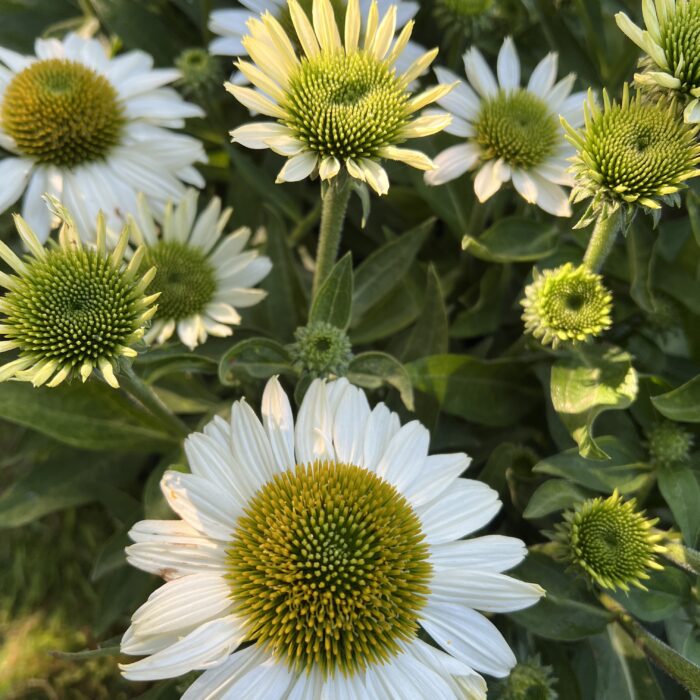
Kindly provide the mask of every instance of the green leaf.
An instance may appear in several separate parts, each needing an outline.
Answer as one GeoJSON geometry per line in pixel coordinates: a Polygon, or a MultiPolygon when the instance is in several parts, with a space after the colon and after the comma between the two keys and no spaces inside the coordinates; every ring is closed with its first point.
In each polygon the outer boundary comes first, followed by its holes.
{"type": "Polygon", "coordinates": [[[71,450],[66,450],[46,461],[35,464],[31,470],[9,486],[0,497],[0,528],[19,527],[56,511],[100,500],[107,488],[123,485],[131,481],[143,467],[143,459],[126,460],[112,457],[97,456],[93,453],[71,450]]]}
{"type": "Polygon", "coordinates": [[[0,416],[14,423],[29,427],[74,447],[92,450],[139,451],[160,451],[173,442],[174,438],[163,432],[162,426],[151,414],[146,412],[122,393],[96,380],[91,380],[83,384],[78,381],[66,382],[55,388],[34,388],[31,384],[22,382],[5,382],[0,384],[0,416]]]}
{"type": "Polygon", "coordinates": [[[612,619],[612,615],[600,607],[582,578],[574,578],[566,573],[563,567],[544,554],[531,551],[525,561],[512,574],[523,580],[537,583],[545,589],[546,595],[534,607],[508,615],[516,622],[537,635],[550,639],[565,641],[574,641],[602,632],[612,619]]]}
{"type": "Polygon", "coordinates": [[[667,418],[675,421],[700,423],[700,374],[686,383],[664,394],[652,397],[652,401],[657,410],[667,418]]]}
{"type": "Polygon", "coordinates": [[[448,352],[448,320],[439,279],[434,266],[430,265],[428,271],[425,296],[422,311],[405,343],[401,358],[404,362],[431,355],[442,354],[448,352]]]}
{"type": "Polygon", "coordinates": [[[409,270],[427,236],[434,226],[434,220],[430,219],[417,227],[401,235],[378,249],[365,259],[355,270],[352,315],[352,322],[355,326],[365,313],[395,287],[409,270]]]}
{"type": "Polygon", "coordinates": [[[219,368],[219,379],[224,386],[231,386],[237,384],[242,375],[256,379],[266,379],[275,374],[294,374],[291,364],[291,359],[285,347],[276,341],[260,337],[244,340],[236,344],[222,356],[219,368]]]}
{"type": "Polygon", "coordinates": [[[598,445],[610,456],[606,463],[593,462],[581,456],[576,448],[571,449],[543,459],[533,468],[534,472],[562,478],[599,493],[610,494],[616,489],[623,494],[631,494],[647,485],[654,479],[654,475],[645,461],[642,452],[636,446],[625,443],[613,436],[605,436],[598,439],[598,445]]]}
{"type": "Polygon", "coordinates": [[[445,354],[429,357],[409,363],[407,367],[416,389],[436,397],[445,412],[478,424],[497,427],[511,425],[530,411],[539,397],[537,386],[521,363],[499,360],[484,360],[466,355],[445,354]]]}
{"type": "Polygon", "coordinates": [[[642,650],[637,647],[624,630],[616,624],[611,624],[604,633],[591,639],[590,643],[594,654],[597,683],[596,698],[613,698],[617,700],[663,700],[664,697],[655,679],[654,674],[642,650]]]}
{"type": "Polygon", "coordinates": [[[345,331],[350,322],[352,308],[353,288],[352,256],[349,252],[337,262],[326,279],[321,286],[313,302],[309,315],[309,323],[320,322],[325,322],[345,331]]]}
{"type": "Polygon", "coordinates": [[[466,234],[462,240],[462,248],[475,257],[485,261],[501,263],[512,262],[524,262],[535,261],[548,256],[555,252],[560,235],[556,226],[518,217],[508,217],[500,220],[488,229],[477,239],[466,234]]]}
{"type": "Polygon", "coordinates": [[[631,227],[626,238],[631,277],[630,294],[635,301],[644,311],[651,313],[655,310],[651,287],[651,270],[653,263],[653,253],[656,236],[641,218],[637,218],[631,227]]]}
{"type": "Polygon", "coordinates": [[[411,379],[405,367],[395,358],[385,353],[374,351],[356,355],[350,363],[347,375],[348,380],[357,385],[369,389],[376,389],[386,384],[390,385],[397,389],[404,404],[410,411],[414,410],[414,399],[411,379]]]}
{"type": "Polygon", "coordinates": [[[551,395],[554,408],[578,445],[580,454],[589,459],[603,460],[610,458],[593,438],[592,431],[595,420],[603,411],[624,409],[631,405],[637,395],[638,379],[629,354],[617,348],[597,345],[580,349],[580,357],[557,361],[552,368],[551,381],[551,395]]]}
{"type": "Polygon", "coordinates": [[[673,567],[667,566],[662,570],[649,570],[650,578],[644,581],[645,591],[633,587],[628,594],[618,593],[613,595],[623,607],[640,620],[648,622],[658,622],[668,618],[683,605],[691,603],[691,588],[687,574],[673,567]]]}
{"type": "Polygon", "coordinates": [[[677,465],[658,468],[657,474],[659,489],[664,499],[670,508],[676,522],[681,530],[685,542],[689,547],[697,548],[700,543],[700,510],[698,506],[700,502],[700,486],[697,473],[688,467],[677,465]]]}
{"type": "Polygon", "coordinates": [[[523,514],[524,518],[533,519],[540,518],[555,512],[569,508],[575,504],[591,497],[591,492],[563,479],[550,479],[540,485],[530,499],[523,514]]]}

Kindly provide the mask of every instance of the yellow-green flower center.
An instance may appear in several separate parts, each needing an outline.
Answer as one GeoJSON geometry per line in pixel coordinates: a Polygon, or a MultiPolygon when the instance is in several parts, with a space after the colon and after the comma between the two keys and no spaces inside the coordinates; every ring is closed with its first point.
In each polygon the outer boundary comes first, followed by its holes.
{"type": "Polygon", "coordinates": [[[592,120],[585,132],[585,162],[591,168],[598,186],[606,188],[613,196],[629,202],[665,194],[666,187],[674,187],[682,182],[684,174],[691,170],[698,159],[694,141],[694,132],[679,119],[675,111],[662,104],[645,103],[634,100],[625,107],[615,104],[592,120]]]}
{"type": "Polygon", "coordinates": [[[181,320],[203,312],[208,304],[212,301],[217,288],[217,283],[213,267],[204,253],[197,248],[177,242],[161,241],[154,246],[146,248],[143,266],[144,270],[156,266],[156,275],[150,287],[151,292],[160,292],[156,318],[166,320],[181,320]]]}
{"type": "Polygon", "coordinates": [[[318,462],[281,473],[259,490],[237,523],[227,559],[233,602],[244,619],[249,638],[269,648],[276,657],[298,671],[316,667],[327,676],[338,672],[351,674],[392,657],[398,650],[400,641],[413,639],[417,630],[416,615],[426,602],[431,574],[428,549],[418,517],[406,499],[389,483],[361,467],[333,462],[318,462]]]}
{"type": "Polygon", "coordinates": [[[349,158],[375,157],[381,148],[401,141],[399,133],[408,121],[407,103],[410,96],[396,76],[395,70],[366,52],[361,51],[346,55],[343,50],[331,54],[323,53],[311,59],[303,59],[299,68],[290,79],[284,107],[290,116],[284,121],[309,148],[323,157],[332,156],[342,160],[349,158]]]}
{"type": "Polygon", "coordinates": [[[87,162],[103,159],[119,141],[124,121],[123,111],[116,91],[108,80],[83,64],[63,59],[48,59],[35,62],[16,75],[6,89],[0,110],[0,118],[3,130],[14,140],[20,152],[40,162],[70,168],[87,162]]]}
{"type": "Polygon", "coordinates": [[[22,354],[31,355],[44,360],[58,360],[63,365],[79,367],[87,361],[95,365],[100,358],[110,359],[118,356],[122,347],[130,344],[132,335],[141,327],[140,318],[143,312],[140,296],[134,291],[135,283],[131,281],[107,258],[94,251],[85,249],[73,250],[57,249],[49,252],[43,259],[29,262],[27,272],[20,277],[17,284],[3,299],[2,306],[6,316],[2,321],[4,337],[18,341],[22,354]]]}
{"type": "Polygon", "coordinates": [[[664,49],[671,72],[680,79],[684,87],[688,89],[700,86],[700,5],[692,0],[688,2],[676,2],[674,11],[669,12],[667,21],[661,25],[661,45],[664,49]]]}
{"type": "Polygon", "coordinates": [[[501,158],[510,166],[529,169],[542,163],[553,154],[561,138],[560,128],[557,120],[544,101],[526,90],[519,89],[511,92],[500,91],[496,96],[482,102],[481,110],[476,123],[476,139],[484,150],[484,158],[489,159],[501,158]]]}

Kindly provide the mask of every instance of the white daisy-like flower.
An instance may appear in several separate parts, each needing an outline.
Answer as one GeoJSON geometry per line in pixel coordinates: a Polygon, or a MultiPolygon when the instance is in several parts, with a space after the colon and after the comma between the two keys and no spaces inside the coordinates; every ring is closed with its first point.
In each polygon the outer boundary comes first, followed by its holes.
{"type": "Polygon", "coordinates": [[[339,28],[330,0],[313,0],[312,21],[296,0],[288,0],[292,24],[304,53],[300,58],[284,27],[269,13],[248,22],[249,34],[242,41],[254,63],[239,60],[236,65],[255,87],[247,87],[227,83],[226,87],[241,103],[258,113],[275,118],[276,122],[254,122],[231,131],[234,141],[253,149],[269,148],[289,159],[278,175],[278,182],[297,181],[318,173],[323,180],[331,180],[342,172],[369,185],[379,194],[386,194],[390,185],[387,174],[379,162],[381,158],[399,161],[423,170],[433,169],[433,162],[421,151],[396,147],[408,139],[425,136],[442,130],[452,118],[444,113],[414,117],[415,113],[451,91],[452,85],[438,85],[414,96],[409,86],[434,60],[438,49],[427,52],[402,73],[396,71],[396,62],[408,42],[414,24],[410,21],[394,40],[397,12],[393,5],[382,18],[376,2],[371,3],[363,33],[359,0],[349,0],[342,33],[339,28]]]}
{"type": "Polygon", "coordinates": [[[64,39],[36,39],[34,56],[25,56],[0,46],[0,98],[0,148],[10,153],[0,158],[0,212],[9,208],[24,194],[22,214],[42,241],[47,238],[53,221],[40,196],[47,191],[68,206],[81,230],[94,236],[98,211],[104,212],[109,228],[119,229],[127,212],[136,210],[136,192],[143,191],[153,207],[161,213],[167,199],[179,197],[184,190],[183,181],[201,187],[205,182],[192,164],[207,159],[199,140],[171,131],[182,127],[186,118],[204,116],[200,107],[184,101],[172,88],[164,87],[181,76],[176,69],[153,69],[153,59],[142,51],[131,51],[113,58],[99,41],[70,34],[64,39]]]}
{"type": "MultiPolygon", "coordinates": [[[[564,116],[569,123],[583,125],[584,92],[571,94],[576,75],[571,74],[556,83],[558,58],[556,53],[550,53],[536,66],[525,89],[520,84],[520,62],[512,39],[508,36],[502,45],[497,62],[497,80],[479,50],[473,47],[463,56],[466,74],[470,84],[463,83],[436,102],[453,114],[453,122],[444,130],[467,141],[442,151],[434,160],[437,169],[426,174],[425,179],[431,185],[444,184],[478,167],[474,185],[475,194],[482,203],[498,191],[503,183],[511,180],[519,194],[527,201],[556,216],[571,216],[567,192],[561,186],[571,187],[573,183],[567,160],[573,155],[573,149],[565,139],[559,116],[564,116]]],[[[459,76],[444,68],[435,68],[439,83],[452,84],[459,76]]]]}
{"type": "MultiPolygon", "coordinates": [[[[209,29],[217,36],[209,45],[210,52],[215,55],[239,57],[248,55],[242,41],[248,33],[247,22],[268,11],[273,16],[288,30],[292,31],[292,21],[286,0],[240,0],[240,4],[248,9],[223,9],[215,10],[210,14],[209,29]]],[[[400,30],[413,19],[419,8],[419,3],[400,0],[377,0],[380,13],[384,14],[392,4],[397,6],[396,28],[400,30]]],[[[397,69],[402,73],[425,51],[419,44],[409,41],[403,53],[397,60],[397,69]]],[[[338,15],[343,14],[346,4],[346,0],[330,0],[338,15]]],[[[367,18],[372,0],[360,0],[362,18],[367,18]]],[[[300,0],[301,6],[311,18],[312,0],[300,0]]],[[[245,81],[244,74],[238,74],[233,82],[245,81]]]]}
{"type": "Polygon", "coordinates": [[[642,30],[623,12],[616,13],[615,18],[621,31],[649,56],[642,62],[643,72],[634,75],[637,84],[647,87],[658,87],[674,91],[684,97],[687,102],[684,113],[685,122],[700,123],[700,4],[694,0],[642,0],[642,9],[646,30],[642,30]]]}
{"type": "Polygon", "coordinates": [[[160,293],[158,310],[145,337],[147,342],[164,343],[176,332],[183,343],[191,349],[206,341],[208,335],[227,337],[233,334],[231,327],[240,324],[241,318],[237,309],[255,305],[265,298],[266,292],[255,287],[273,268],[270,259],[254,250],[244,250],[252,232],[248,227],[242,227],[221,238],[233,209],[221,210],[221,199],[214,197],[203,212],[197,217],[198,192],[189,188],[176,206],[170,200],[166,205],[162,225],[159,229],[144,196],[139,193],[136,216],[129,219],[135,244],[145,247],[143,268],[155,267],[156,273],[150,291],[160,293]]]}
{"type": "Polygon", "coordinates": [[[364,393],[343,379],[330,383],[314,380],[303,400],[295,423],[290,403],[276,378],[269,380],[262,397],[262,422],[244,400],[233,403],[230,421],[217,417],[184,443],[192,473],[167,471],[161,480],[162,493],[181,520],[141,521],[133,527],[127,554],[130,564],[167,579],[134,614],[120,646],[124,654],[146,657],[121,667],[124,677],[138,682],[173,677],[195,670],[205,671],[184,694],[183,700],[238,698],[337,700],[486,698],[486,685],[480,673],[503,678],[517,661],[497,627],[480,612],[496,613],[529,607],[544,594],[540,587],[502,574],[522,560],[527,550],[521,541],[500,535],[461,539],[487,524],[501,508],[497,493],[482,482],[459,478],[471,461],[463,454],[428,455],[429,431],[416,420],[401,427],[398,416],[381,403],[372,410],[364,393]],[[418,638],[419,624],[441,648],[432,647],[418,638]]]}

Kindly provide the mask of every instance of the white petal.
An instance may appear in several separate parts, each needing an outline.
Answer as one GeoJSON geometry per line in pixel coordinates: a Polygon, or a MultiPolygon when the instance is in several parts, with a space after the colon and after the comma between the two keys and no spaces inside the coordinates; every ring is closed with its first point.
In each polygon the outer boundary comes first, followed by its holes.
{"type": "Polygon", "coordinates": [[[239,619],[234,616],[213,620],[199,627],[174,644],[163,650],[134,663],[120,666],[123,677],[135,681],[143,681],[177,677],[192,670],[202,670],[219,664],[236,648],[245,637],[239,619]]]}
{"type": "Polygon", "coordinates": [[[451,487],[448,493],[427,504],[416,509],[428,544],[439,544],[459,539],[488,523],[500,509],[501,505],[498,497],[498,493],[482,482],[468,479],[458,479],[451,487]]]}
{"type": "Polygon", "coordinates": [[[429,446],[430,435],[428,430],[419,422],[414,420],[403,426],[393,437],[389,443],[385,452],[377,465],[376,470],[377,475],[390,482],[402,493],[419,475],[424,468],[429,446]]]}
{"type": "Polygon", "coordinates": [[[191,526],[211,538],[226,542],[230,540],[238,513],[235,505],[227,494],[223,493],[214,483],[196,475],[170,471],[166,471],[161,481],[161,489],[170,507],[191,526]]]}
{"type": "Polygon", "coordinates": [[[448,94],[437,100],[437,104],[455,115],[469,121],[475,120],[478,116],[481,104],[479,98],[469,85],[460,80],[459,76],[451,71],[441,67],[435,67],[435,73],[440,83],[447,84],[459,83],[448,94]]]}
{"type": "Polygon", "coordinates": [[[275,476],[281,469],[281,465],[276,464],[266,431],[253,410],[244,399],[234,403],[232,407],[231,420],[231,441],[233,456],[237,463],[246,467],[248,472],[258,483],[256,490],[261,485],[275,476]]]}
{"type": "Polygon", "coordinates": [[[510,169],[500,158],[496,160],[489,160],[481,167],[476,176],[474,186],[475,193],[480,202],[484,202],[496,193],[504,182],[510,177],[510,169]]]}
{"type": "Polygon", "coordinates": [[[538,64],[531,75],[527,89],[542,98],[545,99],[554,84],[556,77],[558,61],[558,55],[553,52],[548,54],[538,64]]]}
{"type": "Polygon", "coordinates": [[[506,37],[499,52],[497,63],[497,73],[500,86],[503,90],[509,91],[518,89],[520,85],[520,65],[519,60],[512,37],[506,37]]]}
{"type": "Polygon", "coordinates": [[[471,47],[464,56],[464,60],[465,70],[470,83],[479,94],[483,97],[490,97],[496,95],[498,91],[498,86],[495,78],[491,70],[480,52],[476,47],[471,47]]]}
{"type": "Polygon", "coordinates": [[[314,380],[308,389],[299,408],[295,431],[295,440],[296,462],[300,464],[309,464],[319,460],[335,460],[335,453],[332,442],[333,418],[331,413],[325,384],[320,380],[314,380]]]}
{"type": "Polygon", "coordinates": [[[500,535],[488,535],[480,537],[431,546],[431,563],[436,571],[457,568],[468,568],[499,573],[517,566],[527,556],[527,549],[524,543],[519,539],[500,535]]]}
{"type": "Polygon", "coordinates": [[[392,438],[400,430],[400,422],[397,414],[390,411],[384,404],[380,402],[372,411],[367,421],[365,432],[363,454],[363,462],[358,466],[363,466],[371,471],[375,472],[379,461],[384,454],[392,438]]]}
{"type": "Polygon", "coordinates": [[[238,143],[248,148],[255,149],[264,149],[268,148],[267,139],[273,138],[279,136],[289,136],[294,134],[289,128],[283,125],[271,122],[255,122],[244,125],[233,130],[231,134],[233,142],[238,143]]]}
{"type": "Polygon", "coordinates": [[[295,679],[297,675],[288,669],[285,663],[273,658],[269,658],[251,669],[241,677],[221,696],[223,700],[254,700],[258,698],[268,700],[282,700],[287,697],[287,693],[295,679]]]}
{"type": "Polygon", "coordinates": [[[317,154],[311,152],[305,152],[289,159],[277,176],[277,183],[299,181],[304,179],[312,174],[316,168],[318,160],[317,154]]]}
{"type": "Polygon", "coordinates": [[[366,396],[363,391],[355,387],[348,385],[343,392],[334,415],[334,422],[333,437],[336,455],[339,461],[347,464],[362,465],[366,425],[370,415],[370,408],[366,396]]]}
{"type": "Polygon", "coordinates": [[[421,471],[408,487],[402,490],[403,495],[411,502],[414,507],[427,503],[443,493],[469,466],[471,460],[465,453],[451,453],[453,454],[431,455],[426,458],[421,471]]]}
{"type": "Polygon", "coordinates": [[[434,640],[446,651],[470,667],[498,678],[507,676],[516,663],[516,659],[503,637],[496,627],[482,615],[464,606],[434,603],[431,599],[421,613],[421,624],[434,640]]]}
{"type": "Polygon", "coordinates": [[[563,217],[571,216],[571,208],[568,196],[564,189],[560,186],[551,182],[535,172],[530,175],[537,186],[537,197],[536,202],[539,207],[545,211],[553,215],[563,217]]]}
{"type": "MultiPolygon", "coordinates": [[[[8,157],[0,160],[0,212],[5,211],[18,200],[27,185],[34,164],[30,159],[8,157]]],[[[46,206],[40,197],[43,192],[39,194],[39,200],[35,202],[37,193],[35,186],[32,190],[32,206],[41,206],[46,210],[46,206]]],[[[31,227],[33,222],[28,221],[31,227]]],[[[37,172],[42,172],[42,168],[37,172]]],[[[39,231],[35,232],[40,235],[39,231]]],[[[32,180],[36,179],[36,175],[32,180]]]]}
{"type": "Polygon", "coordinates": [[[275,376],[267,382],[263,395],[261,412],[263,417],[263,423],[268,436],[276,464],[281,469],[291,469],[295,466],[294,445],[294,419],[289,399],[275,376]]]}
{"type": "Polygon", "coordinates": [[[425,180],[429,185],[437,186],[456,179],[475,166],[478,161],[480,153],[480,147],[474,143],[465,143],[456,145],[448,148],[441,152],[434,158],[434,162],[436,169],[425,174],[425,180]]]}

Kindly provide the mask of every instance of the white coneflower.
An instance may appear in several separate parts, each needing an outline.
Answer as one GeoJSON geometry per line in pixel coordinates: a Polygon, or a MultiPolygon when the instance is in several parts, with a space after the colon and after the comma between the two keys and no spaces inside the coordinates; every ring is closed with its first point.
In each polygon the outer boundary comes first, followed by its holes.
{"type": "Polygon", "coordinates": [[[146,657],[121,667],[127,679],[146,680],[174,677],[196,669],[205,671],[186,692],[182,700],[258,697],[273,700],[285,698],[486,698],[486,685],[479,672],[503,678],[517,661],[495,625],[476,610],[496,613],[528,607],[541,598],[542,588],[501,574],[521,561],[527,551],[520,540],[499,536],[461,539],[488,523],[501,507],[497,493],[480,482],[459,477],[470,464],[466,454],[428,455],[429,431],[415,420],[401,427],[398,417],[381,404],[371,409],[364,393],[342,379],[328,384],[316,379],[305,394],[295,423],[289,400],[276,379],[269,380],[262,399],[262,423],[244,400],[233,404],[230,422],[218,417],[185,442],[191,473],[167,471],[160,482],[166,499],[182,520],[142,521],[133,527],[127,557],[132,564],[168,580],[134,614],[122,641],[122,653],[146,657]],[[419,624],[443,650],[418,639],[419,624]]]}
{"type": "Polygon", "coordinates": [[[129,238],[128,230],[124,229],[114,250],[106,251],[106,228],[104,218],[97,217],[97,246],[84,247],[74,223],[66,211],[53,200],[53,213],[63,220],[58,247],[44,248],[35,234],[20,216],[15,217],[17,229],[30,254],[22,260],[4,244],[0,242],[0,256],[14,271],[13,275],[1,274],[0,283],[7,291],[0,300],[0,331],[5,339],[0,344],[0,351],[17,353],[18,357],[0,367],[0,382],[12,378],[53,387],[75,374],[85,380],[97,369],[111,386],[118,387],[115,370],[122,357],[134,357],[137,353],[131,346],[143,337],[145,325],[157,310],[153,303],[159,294],[144,294],[155,273],[153,268],[139,275],[144,253],[143,247],[136,250],[128,266],[123,265],[123,257],[129,238]]]}
{"type": "Polygon", "coordinates": [[[140,196],[137,217],[131,221],[135,243],[145,245],[144,266],[157,268],[151,291],[160,293],[158,310],[146,337],[147,341],[165,342],[177,331],[180,340],[191,349],[204,342],[209,334],[223,338],[233,333],[230,326],[239,324],[241,320],[237,309],[258,304],[266,295],[265,291],[253,287],[269,273],[272,266],[270,259],[253,251],[244,251],[251,234],[250,228],[241,227],[222,239],[222,234],[233,210],[221,211],[221,199],[214,197],[205,210],[197,217],[198,192],[190,188],[176,206],[168,202],[160,231],[144,198],[140,196]]]}
{"type": "MultiPolygon", "coordinates": [[[[216,55],[239,57],[247,55],[242,40],[248,33],[247,24],[249,20],[258,18],[261,13],[270,12],[290,34],[293,30],[291,16],[286,0],[241,0],[241,5],[249,9],[223,9],[215,10],[210,14],[209,29],[218,36],[209,44],[209,50],[216,55]]],[[[391,4],[397,6],[396,29],[401,29],[410,22],[419,9],[419,3],[400,0],[376,0],[380,13],[385,13],[391,4]]],[[[409,41],[403,53],[397,60],[398,71],[405,71],[424,51],[419,45],[409,41]]],[[[347,3],[346,0],[330,0],[337,18],[343,17],[347,3]]],[[[368,16],[372,0],[360,0],[362,19],[368,16]]],[[[299,0],[299,4],[311,19],[312,0],[299,0]]],[[[245,82],[245,75],[239,74],[234,78],[234,82],[245,82]]]]}
{"type": "Polygon", "coordinates": [[[340,32],[330,0],[313,0],[313,23],[296,0],[289,0],[290,17],[304,55],[299,57],[291,40],[280,23],[269,13],[248,22],[249,35],[242,42],[255,64],[238,60],[237,67],[253,82],[254,88],[227,84],[227,89],[244,105],[257,112],[275,118],[276,122],[258,122],[242,126],[232,132],[233,140],[249,148],[262,149],[269,148],[289,159],[278,175],[278,182],[301,180],[318,172],[322,180],[331,180],[342,173],[368,184],[380,195],[389,190],[388,175],[378,161],[385,159],[400,161],[427,171],[433,167],[432,161],[421,151],[397,147],[407,139],[429,135],[442,129],[451,121],[448,114],[414,117],[415,113],[451,91],[451,85],[437,86],[417,95],[411,93],[409,85],[434,59],[438,50],[427,52],[405,72],[398,74],[395,65],[411,34],[412,23],[407,24],[394,41],[397,13],[394,5],[381,18],[376,1],[371,4],[363,34],[359,0],[349,0],[345,17],[344,34],[340,32]]]}
{"type": "Polygon", "coordinates": [[[622,11],[615,16],[619,28],[638,46],[649,55],[642,63],[644,71],[635,75],[635,81],[642,86],[657,87],[677,92],[686,98],[685,121],[700,123],[700,5],[693,0],[641,0],[646,32],[641,29],[622,11]]]}
{"type": "Polygon", "coordinates": [[[205,183],[192,164],[207,159],[199,140],[170,130],[182,127],[186,118],[204,115],[200,107],[186,102],[172,89],[164,86],[181,76],[175,69],[154,69],[152,57],[140,51],[127,52],[112,59],[99,41],[70,34],[62,41],[37,39],[34,56],[25,56],[0,47],[0,146],[11,154],[0,159],[0,213],[15,203],[24,192],[23,215],[42,241],[48,236],[52,221],[40,197],[45,191],[58,198],[69,208],[84,235],[93,235],[98,211],[104,211],[108,226],[119,228],[128,212],[136,210],[136,192],[142,191],[160,213],[167,199],[182,195],[184,181],[201,186],[205,183]]]}
{"type": "MultiPolygon", "coordinates": [[[[445,130],[466,141],[448,148],[435,158],[437,169],[426,174],[426,181],[432,185],[444,184],[475,168],[479,168],[473,188],[479,200],[483,202],[497,192],[502,184],[510,180],[524,199],[557,216],[571,216],[567,193],[562,186],[572,186],[572,179],[567,170],[567,159],[574,152],[566,141],[558,119],[561,113],[571,122],[582,125],[584,93],[571,93],[575,78],[572,73],[556,83],[558,58],[556,53],[549,53],[535,68],[525,89],[520,86],[520,62],[512,39],[506,38],[499,53],[497,67],[497,80],[478,49],[472,47],[464,56],[466,74],[472,87],[465,83],[460,84],[453,92],[438,99],[438,104],[452,113],[454,121],[445,130]]],[[[459,77],[445,68],[435,68],[440,84],[452,84],[459,77]]]]}

